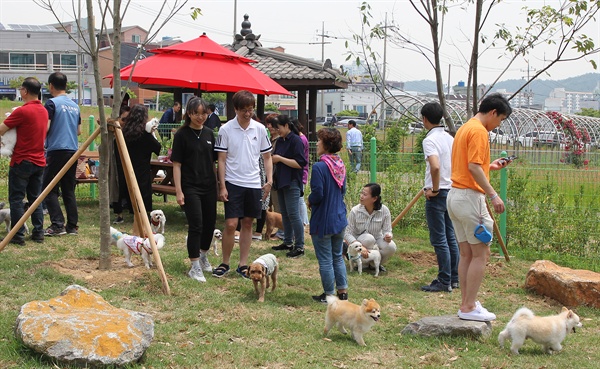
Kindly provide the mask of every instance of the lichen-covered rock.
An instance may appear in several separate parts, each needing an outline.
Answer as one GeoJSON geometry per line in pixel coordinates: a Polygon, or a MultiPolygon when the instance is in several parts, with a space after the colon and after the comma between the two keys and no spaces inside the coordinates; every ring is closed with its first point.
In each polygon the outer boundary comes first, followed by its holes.
{"type": "Polygon", "coordinates": [[[105,301],[101,296],[78,285],[71,285],[64,290],[60,296],[46,301],[33,301],[23,305],[17,318],[15,332],[17,337],[27,346],[35,351],[60,361],[80,364],[99,365],[122,365],[139,360],[151,343],[154,333],[153,318],[147,314],[114,307],[105,301]]]}
{"type": "Polygon", "coordinates": [[[487,338],[491,335],[492,327],[490,322],[468,321],[459,319],[456,315],[446,315],[444,316],[426,317],[416,322],[409,323],[401,332],[403,334],[411,334],[425,336],[464,336],[478,338],[487,338]]]}
{"type": "Polygon", "coordinates": [[[525,288],[534,292],[540,295],[549,297],[568,307],[574,307],[582,305],[598,308],[600,308],[600,273],[584,270],[576,270],[564,267],[561,267],[550,261],[544,260],[537,260],[530,268],[526,276],[525,288]]]}

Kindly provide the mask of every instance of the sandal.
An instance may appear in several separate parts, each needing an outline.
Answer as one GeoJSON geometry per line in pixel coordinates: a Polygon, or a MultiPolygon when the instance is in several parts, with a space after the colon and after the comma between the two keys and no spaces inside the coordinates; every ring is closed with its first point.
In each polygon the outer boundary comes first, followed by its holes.
{"type": "Polygon", "coordinates": [[[242,266],[238,266],[238,267],[236,270],[237,273],[241,276],[246,279],[249,279],[248,270],[249,272],[249,267],[246,265],[242,266]]]}
{"type": "Polygon", "coordinates": [[[230,270],[230,269],[229,265],[222,263],[219,266],[213,270],[212,275],[215,277],[220,278],[227,274],[230,270]]]}

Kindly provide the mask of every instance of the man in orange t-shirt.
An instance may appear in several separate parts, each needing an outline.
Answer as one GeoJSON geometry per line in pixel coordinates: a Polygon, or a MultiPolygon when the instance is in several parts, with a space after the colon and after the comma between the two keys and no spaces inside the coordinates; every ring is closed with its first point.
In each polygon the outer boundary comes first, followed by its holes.
{"type": "Polygon", "coordinates": [[[493,226],[493,220],[487,209],[485,195],[489,198],[496,213],[501,214],[505,209],[503,201],[489,182],[489,171],[503,169],[509,162],[501,158],[490,163],[490,149],[488,132],[499,126],[502,121],[510,116],[512,109],[505,97],[500,94],[490,94],[482,100],[478,113],[458,130],[453,142],[451,169],[452,188],[448,195],[447,204],[448,212],[452,221],[459,246],[460,254],[458,273],[462,299],[458,317],[465,320],[488,321],[495,320],[496,316],[483,307],[477,300],[478,291],[484,276],[486,264],[490,256],[489,242],[484,242],[475,236],[475,231],[481,224],[491,233],[493,226]]]}

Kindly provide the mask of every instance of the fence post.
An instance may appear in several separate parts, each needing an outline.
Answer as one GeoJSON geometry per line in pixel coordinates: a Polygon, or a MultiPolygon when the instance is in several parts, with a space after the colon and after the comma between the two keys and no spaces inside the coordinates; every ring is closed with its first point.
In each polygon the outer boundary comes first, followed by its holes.
{"type": "MultiPolygon", "coordinates": [[[[506,205],[507,197],[507,171],[506,166],[500,170],[500,192],[499,196],[503,201],[506,205]]],[[[505,210],[500,216],[499,227],[501,236],[507,244],[506,237],[507,213],[507,209],[505,206],[505,210]]],[[[507,151],[501,151],[501,157],[507,157],[507,151]]],[[[500,250],[500,255],[504,257],[502,249],[500,250]]]]}
{"type": "Polygon", "coordinates": [[[376,165],[377,160],[376,155],[376,139],[375,137],[371,137],[370,144],[370,170],[371,178],[370,182],[375,184],[376,180],[376,174],[377,170],[376,165]]]}
{"type": "MultiPolygon", "coordinates": [[[[92,134],[95,130],[95,118],[92,114],[89,117],[89,134],[92,135],[92,134]]],[[[91,185],[90,183],[90,196],[92,199],[96,199],[96,184],[92,183],[91,185]]],[[[93,151],[96,150],[96,146],[95,141],[92,141],[89,146],[89,150],[93,151]]],[[[99,162],[95,164],[99,165],[99,162]]],[[[95,172],[99,174],[99,171],[95,172]]]]}

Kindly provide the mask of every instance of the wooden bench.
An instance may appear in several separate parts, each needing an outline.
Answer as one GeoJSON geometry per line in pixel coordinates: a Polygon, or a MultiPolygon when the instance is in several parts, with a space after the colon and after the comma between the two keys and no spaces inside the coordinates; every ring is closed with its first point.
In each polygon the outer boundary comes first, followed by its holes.
{"type": "Polygon", "coordinates": [[[154,183],[152,185],[152,189],[153,193],[160,193],[166,195],[174,195],[176,194],[175,187],[170,185],[165,185],[154,183]]]}
{"type": "MultiPolygon", "coordinates": [[[[82,153],[81,157],[87,158],[86,159],[86,161],[90,159],[91,159],[97,162],[99,159],[99,152],[97,151],[93,151],[87,150],[82,153]]],[[[76,178],[76,184],[81,184],[98,183],[98,178],[94,177],[90,177],[92,178],[76,178]]]]}

